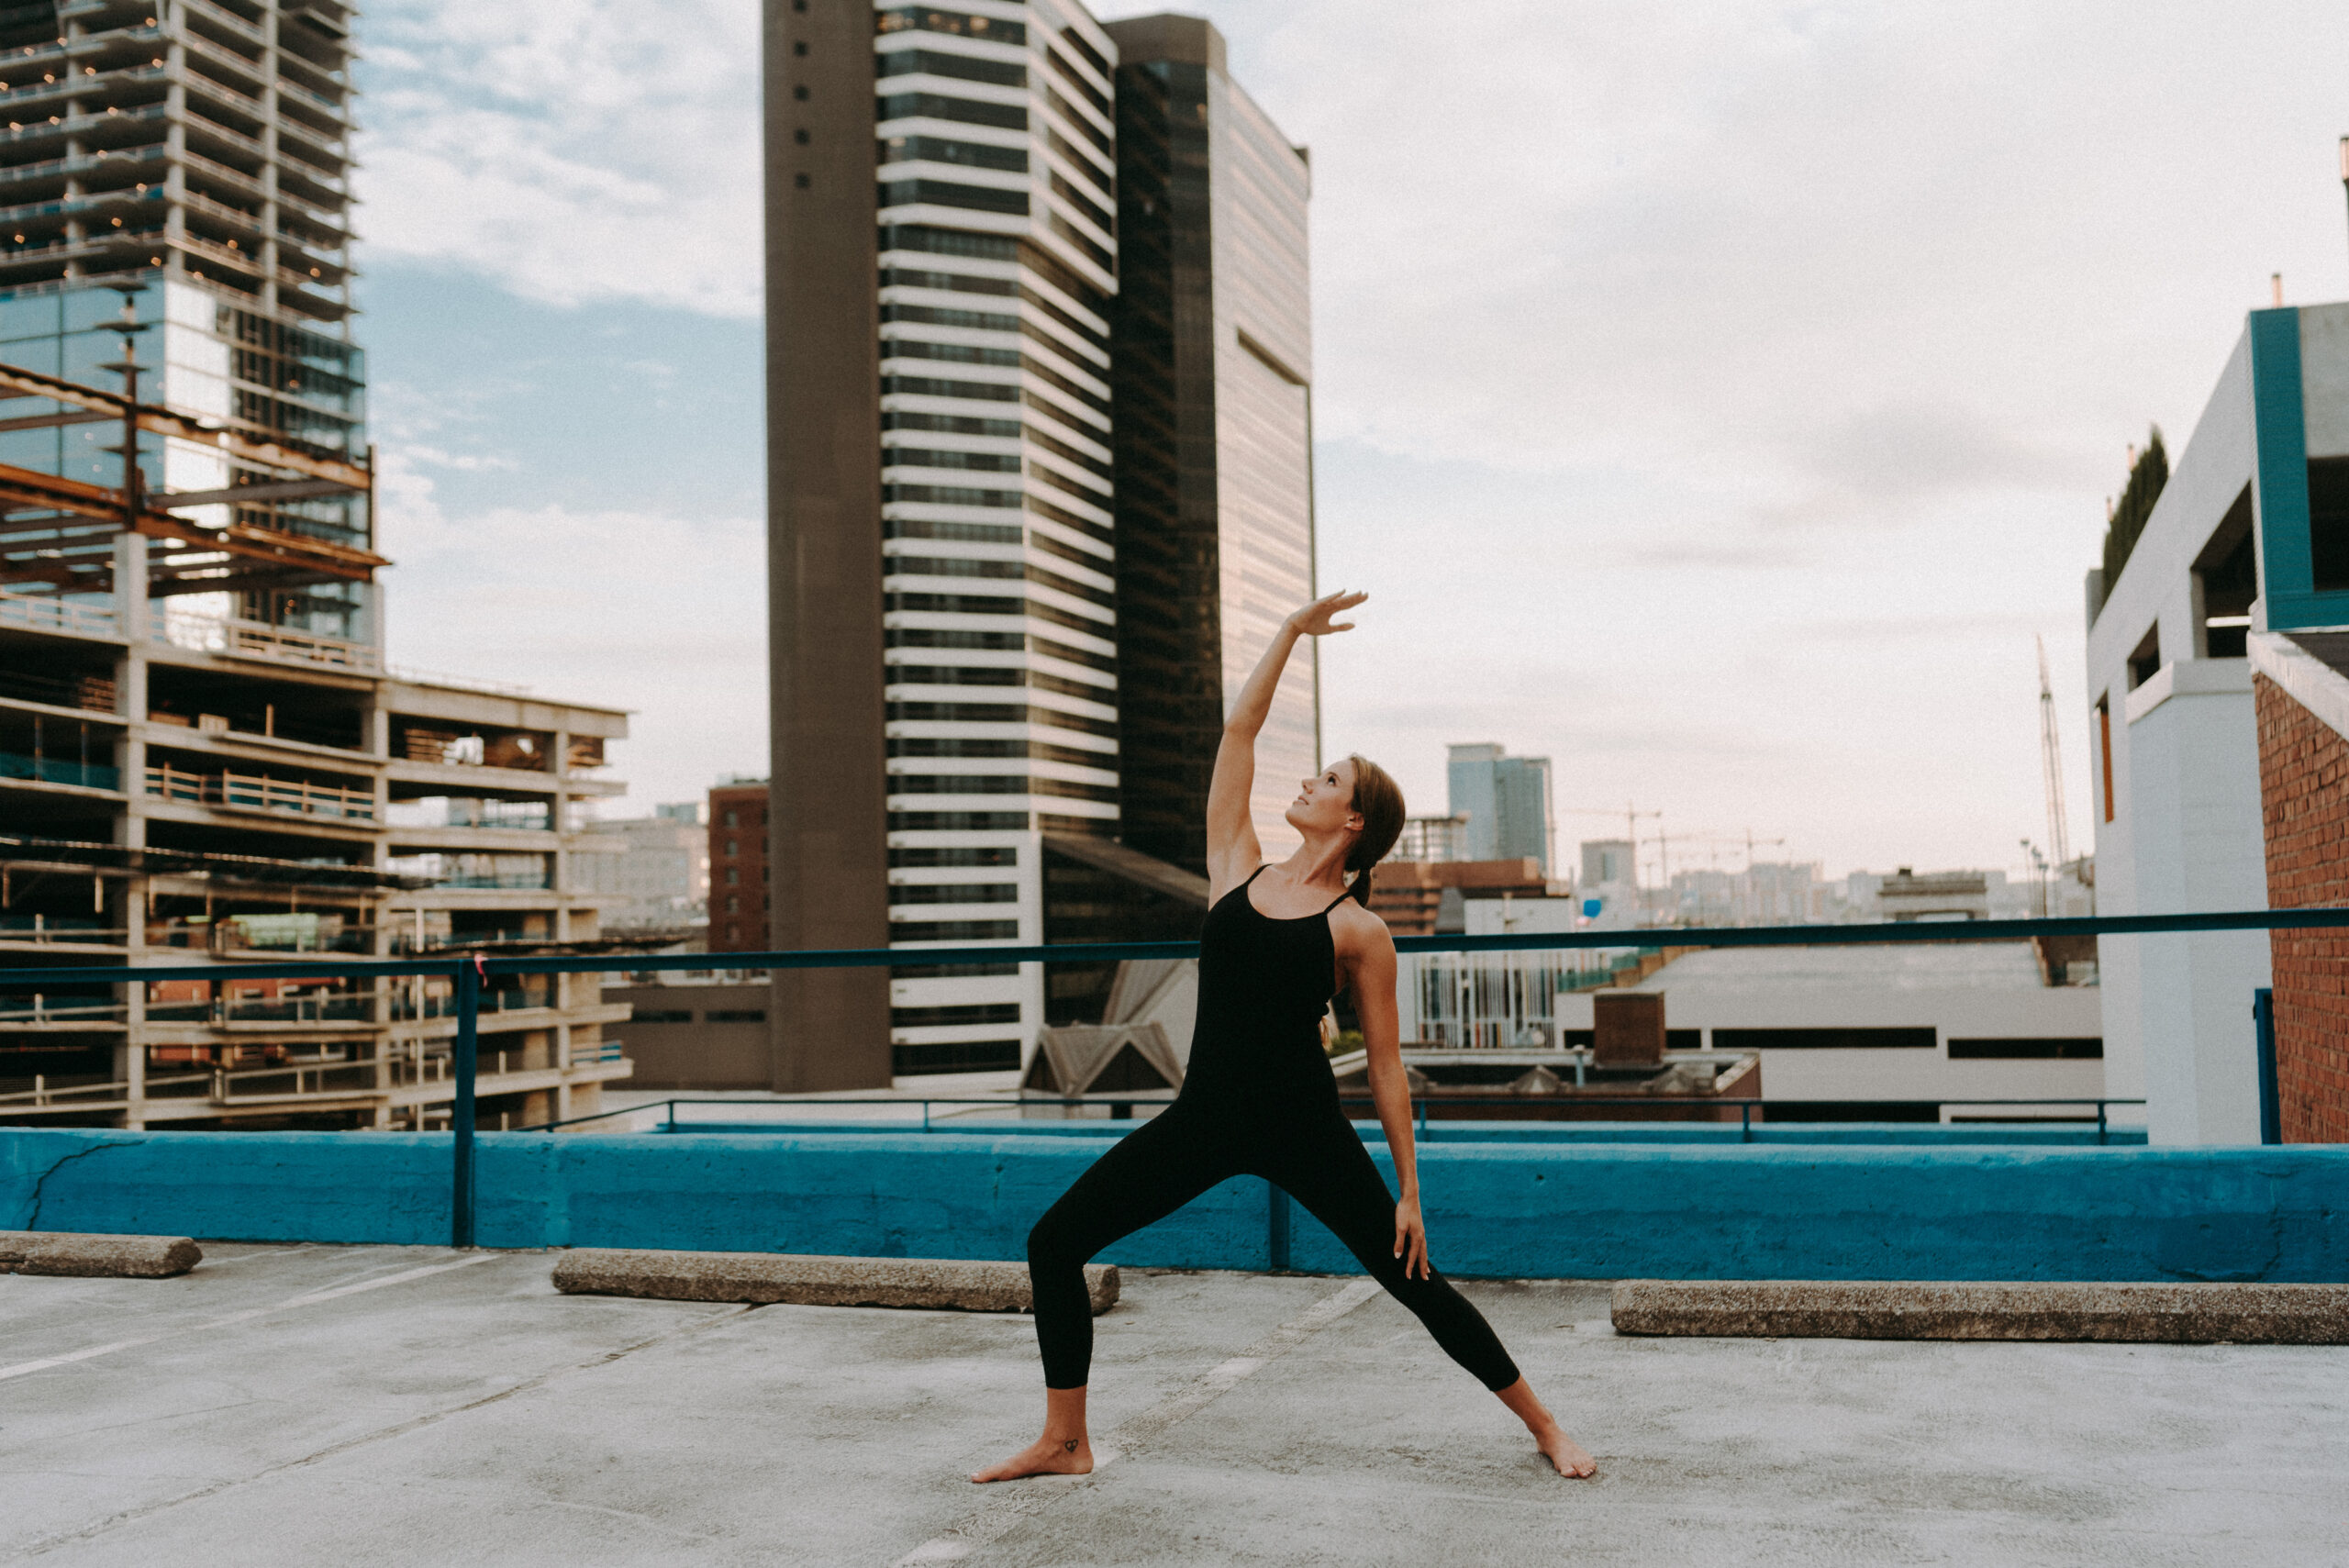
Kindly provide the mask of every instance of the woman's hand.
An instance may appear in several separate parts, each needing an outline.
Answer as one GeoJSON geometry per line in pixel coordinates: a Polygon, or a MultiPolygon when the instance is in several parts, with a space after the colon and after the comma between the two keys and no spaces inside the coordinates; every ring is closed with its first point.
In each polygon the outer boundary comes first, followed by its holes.
{"type": "Polygon", "coordinates": [[[1406,1278],[1412,1277],[1415,1268],[1420,1277],[1431,1279],[1432,1272],[1428,1259],[1425,1228],[1417,1195],[1408,1195],[1397,1204],[1394,1256],[1404,1261],[1406,1278]]]}
{"type": "Polygon", "coordinates": [[[1286,619],[1287,628],[1301,635],[1318,637],[1353,628],[1354,622],[1336,622],[1332,617],[1365,601],[1369,595],[1365,593],[1342,591],[1317,600],[1292,613],[1286,619]]]}

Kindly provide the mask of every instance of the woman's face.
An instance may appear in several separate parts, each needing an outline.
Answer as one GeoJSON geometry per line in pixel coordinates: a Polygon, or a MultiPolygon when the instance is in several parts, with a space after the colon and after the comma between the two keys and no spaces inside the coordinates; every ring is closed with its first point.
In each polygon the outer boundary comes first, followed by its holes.
{"type": "Polygon", "coordinates": [[[1350,758],[1333,764],[1318,774],[1300,780],[1300,793],[1285,811],[1285,818],[1302,832],[1361,831],[1364,820],[1353,806],[1354,765],[1350,758]]]}

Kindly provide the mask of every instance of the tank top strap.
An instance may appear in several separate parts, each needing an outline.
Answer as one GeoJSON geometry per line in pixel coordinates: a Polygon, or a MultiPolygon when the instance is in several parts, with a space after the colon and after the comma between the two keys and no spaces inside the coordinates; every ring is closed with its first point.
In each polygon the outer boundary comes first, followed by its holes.
{"type": "Polygon", "coordinates": [[[1353,894],[1351,888],[1326,906],[1321,914],[1325,916],[1351,897],[1353,894]]]}
{"type": "Polygon", "coordinates": [[[1263,862],[1243,882],[1241,886],[1245,887],[1251,884],[1264,870],[1269,869],[1270,862],[1263,862]]]}

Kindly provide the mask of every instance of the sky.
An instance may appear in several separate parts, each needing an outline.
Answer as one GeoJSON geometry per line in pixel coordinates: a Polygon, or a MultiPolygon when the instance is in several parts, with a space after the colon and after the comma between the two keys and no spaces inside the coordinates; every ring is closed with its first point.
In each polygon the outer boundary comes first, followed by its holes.
{"type": "MultiPolygon", "coordinates": [[[[2349,28],[2336,4],[1635,3],[1631,0],[1207,0],[1236,78],[1311,155],[1319,582],[1370,592],[1358,628],[1323,646],[1326,742],[1383,761],[1421,812],[1443,810],[1443,747],[1480,740],[1553,759],[1560,842],[1617,835],[1635,806],[1651,875],[1659,823],[1671,870],[1787,858],[1848,870],[2020,865],[2023,838],[2046,846],[2034,638],[2053,666],[2074,849],[2090,845],[2082,584],[2132,444],[2158,423],[2176,451],[2273,272],[2292,304],[2349,297],[2349,225],[2335,144],[2349,128],[2349,28]]],[[[616,762],[630,816],[765,766],[756,0],[378,0],[364,22],[361,332],[371,355],[393,660],[635,710],[616,762]]]]}

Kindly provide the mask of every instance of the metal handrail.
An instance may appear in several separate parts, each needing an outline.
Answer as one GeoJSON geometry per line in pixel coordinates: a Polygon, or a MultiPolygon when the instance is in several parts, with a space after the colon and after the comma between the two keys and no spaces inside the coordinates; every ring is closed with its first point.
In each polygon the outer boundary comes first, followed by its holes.
{"type": "MultiPolygon", "coordinates": [[[[1174,1095],[1107,1092],[1084,1096],[1022,1095],[1017,1097],[905,1096],[838,1096],[751,1100],[679,1096],[511,1129],[517,1132],[548,1131],[662,1108],[668,1133],[681,1127],[674,1111],[679,1105],[705,1105],[758,1108],[864,1106],[922,1106],[921,1130],[935,1129],[930,1106],[942,1105],[1015,1110],[1041,1106],[1077,1107],[1105,1106],[1112,1106],[1111,1121],[1132,1121],[1131,1108],[1142,1106],[1171,1106],[1174,1095]]],[[[1753,1109],[1794,1111],[1829,1107],[1847,1108],[1856,1103],[1848,1099],[1759,1099],[1737,1096],[1577,1094],[1570,1096],[1520,1096],[1461,1101],[1432,1095],[1409,1096],[1419,1139],[1427,1139],[1431,1106],[1445,1104],[1535,1105],[1541,1104],[1615,1105],[1741,1111],[1742,1142],[1752,1142],[1753,1109]]],[[[2143,1098],[2107,1096],[2056,1096],[2033,1098],[1949,1097],[1934,1101],[1941,1106],[2096,1106],[2099,1146],[2109,1143],[2109,1106],[2146,1105],[2143,1098]]],[[[1370,1095],[1340,1093],[1340,1105],[1375,1105],[1370,1095]]]]}
{"type": "MultiPolygon", "coordinates": [[[[479,1014],[484,983],[492,975],[711,969],[712,953],[657,955],[495,957],[478,952],[437,960],[67,966],[11,970],[7,977],[16,986],[139,984],[177,979],[442,976],[455,981],[458,1024],[451,1046],[457,1082],[452,1110],[451,1246],[470,1248],[475,1236],[474,1155],[479,1014]]],[[[1398,951],[1516,951],[1678,947],[1824,946],[2090,936],[2349,928],[2349,908],[2321,907],[2018,920],[1733,928],[1673,928],[1481,936],[1446,935],[1397,938],[1398,951]]],[[[726,967],[745,971],[1041,962],[1088,962],[1196,957],[1196,940],[1020,945],[976,944],[724,954],[726,967]]]]}

